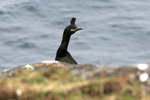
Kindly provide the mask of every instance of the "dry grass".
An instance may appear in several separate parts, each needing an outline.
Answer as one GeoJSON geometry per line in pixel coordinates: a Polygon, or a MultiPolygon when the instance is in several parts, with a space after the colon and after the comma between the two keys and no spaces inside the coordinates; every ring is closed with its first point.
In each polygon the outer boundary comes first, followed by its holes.
{"type": "Polygon", "coordinates": [[[92,79],[88,80],[82,79],[80,77],[71,75],[67,70],[57,70],[54,68],[48,68],[47,70],[43,70],[35,71],[31,72],[25,71],[20,72],[17,77],[3,80],[0,80],[0,100],[148,100],[149,96],[145,93],[144,88],[144,86],[139,83],[138,82],[127,75],[123,75],[114,77],[105,78],[101,77],[96,77],[92,79]]]}

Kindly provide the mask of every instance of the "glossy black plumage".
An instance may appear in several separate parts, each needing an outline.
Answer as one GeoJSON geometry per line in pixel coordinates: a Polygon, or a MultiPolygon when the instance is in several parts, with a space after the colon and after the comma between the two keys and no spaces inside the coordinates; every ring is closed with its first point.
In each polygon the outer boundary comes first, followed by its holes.
{"type": "Polygon", "coordinates": [[[67,50],[71,35],[75,33],[76,31],[81,30],[83,29],[81,28],[77,28],[77,26],[75,24],[76,18],[72,18],[70,22],[70,25],[65,28],[63,35],[62,41],[59,48],[58,48],[55,60],[63,62],[66,62],[72,64],[77,64],[77,62],[75,61],[71,55],[67,50]]]}

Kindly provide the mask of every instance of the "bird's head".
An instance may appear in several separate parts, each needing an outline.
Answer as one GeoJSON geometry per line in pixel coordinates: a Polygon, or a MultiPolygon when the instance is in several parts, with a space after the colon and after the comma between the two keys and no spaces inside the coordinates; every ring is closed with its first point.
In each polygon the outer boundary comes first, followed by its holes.
{"type": "Polygon", "coordinates": [[[84,30],[82,28],[78,28],[75,24],[76,18],[72,18],[70,22],[70,25],[65,28],[65,33],[72,35],[73,34],[77,31],[82,30],[84,30]]]}

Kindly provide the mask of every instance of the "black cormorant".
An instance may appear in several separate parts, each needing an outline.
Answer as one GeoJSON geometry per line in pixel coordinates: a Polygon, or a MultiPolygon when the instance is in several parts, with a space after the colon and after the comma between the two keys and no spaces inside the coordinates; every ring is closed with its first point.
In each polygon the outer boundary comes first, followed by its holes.
{"type": "Polygon", "coordinates": [[[71,35],[75,33],[77,31],[82,30],[82,28],[77,28],[77,26],[75,24],[76,18],[72,18],[70,22],[70,25],[65,28],[63,35],[62,41],[59,48],[58,48],[55,60],[63,62],[66,62],[72,64],[77,64],[77,62],[75,61],[71,55],[67,50],[68,45],[70,40],[71,35]]]}

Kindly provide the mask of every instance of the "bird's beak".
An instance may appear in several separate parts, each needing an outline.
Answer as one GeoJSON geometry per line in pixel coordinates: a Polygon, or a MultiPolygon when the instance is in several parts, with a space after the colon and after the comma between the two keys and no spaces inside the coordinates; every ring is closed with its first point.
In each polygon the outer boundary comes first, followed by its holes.
{"type": "Polygon", "coordinates": [[[75,31],[83,30],[83,28],[76,28],[75,31]]]}

